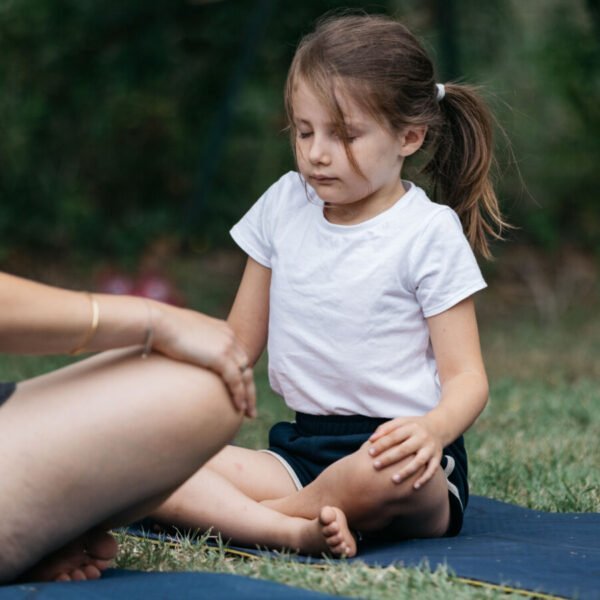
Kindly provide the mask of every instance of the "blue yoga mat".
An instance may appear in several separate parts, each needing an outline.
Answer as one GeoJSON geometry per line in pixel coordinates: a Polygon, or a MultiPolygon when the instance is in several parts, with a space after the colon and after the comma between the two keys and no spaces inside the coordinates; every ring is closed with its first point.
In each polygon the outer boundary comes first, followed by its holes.
{"type": "MultiPolygon", "coordinates": [[[[372,566],[403,565],[409,567],[427,564],[432,569],[446,564],[457,577],[472,583],[477,582],[554,596],[584,600],[600,600],[600,513],[552,513],[532,510],[474,495],[470,500],[462,533],[454,538],[412,540],[394,543],[361,542],[357,557],[349,561],[358,560],[372,566]]],[[[267,551],[229,546],[233,552],[256,556],[271,554],[267,551]]],[[[322,562],[319,558],[291,555],[295,560],[314,563],[322,562]]],[[[129,530],[136,535],[141,533],[135,527],[129,530]]],[[[143,533],[151,538],[153,534],[143,533]]]]}
{"type": "Polygon", "coordinates": [[[55,583],[36,583],[5,586],[0,586],[0,599],[5,600],[23,600],[29,598],[48,600],[91,600],[122,599],[131,600],[142,599],[147,600],[158,599],[197,600],[209,598],[213,600],[315,600],[340,599],[340,597],[323,594],[268,581],[235,575],[198,572],[157,573],[117,570],[108,570],[101,579],[95,581],[55,583]]]}
{"type": "Polygon", "coordinates": [[[583,600],[600,600],[600,513],[551,513],[532,510],[480,497],[473,497],[469,504],[462,533],[454,538],[423,540],[412,540],[396,544],[364,545],[360,550],[359,558],[370,565],[388,565],[396,562],[415,567],[426,560],[432,568],[445,563],[458,577],[496,584],[518,589],[583,600]]]}

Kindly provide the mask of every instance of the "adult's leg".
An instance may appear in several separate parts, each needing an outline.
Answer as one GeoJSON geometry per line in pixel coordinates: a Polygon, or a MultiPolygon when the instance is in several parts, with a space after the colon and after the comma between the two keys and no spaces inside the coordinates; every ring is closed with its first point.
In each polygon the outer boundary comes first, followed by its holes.
{"type": "Polygon", "coordinates": [[[329,527],[332,521],[344,523],[344,515],[335,507],[321,507],[311,518],[306,518],[283,514],[260,503],[264,499],[289,495],[295,491],[295,487],[289,475],[280,462],[271,455],[241,448],[227,447],[173,493],[161,507],[152,514],[156,519],[185,528],[213,529],[226,538],[242,544],[294,549],[309,553],[330,552],[334,554],[352,554],[355,550],[354,541],[347,527],[337,529],[331,534],[329,527]]]}
{"type": "MultiPolygon", "coordinates": [[[[114,516],[163,496],[181,484],[234,436],[242,418],[234,409],[221,379],[212,373],[187,364],[175,362],[158,355],[141,360],[138,348],[106,353],[20,384],[16,392],[0,409],[0,479],[2,486],[0,501],[2,552],[0,556],[0,581],[9,581],[41,560],[114,516]]],[[[92,533],[92,551],[100,551],[103,541],[92,533]]]]}

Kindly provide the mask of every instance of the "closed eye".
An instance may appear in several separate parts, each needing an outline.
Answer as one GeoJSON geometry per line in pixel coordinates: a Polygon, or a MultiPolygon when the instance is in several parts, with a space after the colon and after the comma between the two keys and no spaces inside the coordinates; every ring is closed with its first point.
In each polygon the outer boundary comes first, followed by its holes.
{"type": "Polygon", "coordinates": [[[298,137],[301,139],[305,139],[309,138],[312,134],[312,132],[298,132],[298,137]]]}
{"type": "Polygon", "coordinates": [[[335,131],[331,134],[336,138],[342,140],[343,142],[350,143],[354,142],[357,139],[358,135],[356,134],[345,135],[344,133],[340,133],[340,132],[335,131]]]}

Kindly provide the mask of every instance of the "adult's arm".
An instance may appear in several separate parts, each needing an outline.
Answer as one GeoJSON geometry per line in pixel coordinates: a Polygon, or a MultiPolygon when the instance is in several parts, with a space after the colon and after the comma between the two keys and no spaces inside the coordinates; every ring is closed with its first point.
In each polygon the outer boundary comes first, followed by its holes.
{"type": "MultiPolygon", "coordinates": [[[[174,359],[192,363],[212,370],[221,375],[229,389],[236,406],[245,409],[248,414],[252,413],[255,401],[254,385],[251,375],[243,374],[241,368],[248,363],[248,358],[227,323],[191,310],[178,308],[143,298],[102,294],[93,294],[98,310],[98,326],[84,350],[91,352],[143,344],[147,339],[148,329],[152,329],[152,349],[174,359]]],[[[86,341],[92,323],[93,304],[88,294],[56,288],[0,272],[0,352],[31,354],[67,354],[86,341]]]]}

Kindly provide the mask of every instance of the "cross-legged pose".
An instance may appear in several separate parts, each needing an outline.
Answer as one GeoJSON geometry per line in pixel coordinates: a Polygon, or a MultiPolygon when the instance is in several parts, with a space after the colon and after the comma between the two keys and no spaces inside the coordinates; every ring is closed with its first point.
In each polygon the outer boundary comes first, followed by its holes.
{"type": "Polygon", "coordinates": [[[485,407],[489,391],[481,354],[472,295],[486,286],[472,251],[489,256],[487,236],[499,237],[503,222],[489,176],[492,159],[492,118],[472,87],[436,84],[432,63],[417,40],[402,24],[383,16],[345,16],[326,19],[300,43],[288,74],[285,99],[298,171],[287,173],[269,188],[231,232],[234,240],[250,257],[228,320],[253,364],[268,343],[270,383],[296,413],[295,422],[275,424],[270,433],[268,452],[228,446],[191,478],[154,513],[157,518],[182,526],[213,528],[238,543],[351,556],[357,552],[355,533],[396,539],[457,535],[468,499],[467,460],[462,435],[485,407]],[[423,149],[433,202],[420,187],[401,178],[404,160],[423,149]]]}
{"type": "Polygon", "coordinates": [[[116,541],[106,530],[147,514],[233,438],[244,413],[254,416],[255,391],[247,356],[227,324],[201,314],[138,298],[79,293],[48,286],[0,273],[0,352],[31,354],[52,354],[113,349],[26,382],[0,382],[0,584],[15,581],[90,579],[99,577],[117,551],[116,541]]]}

